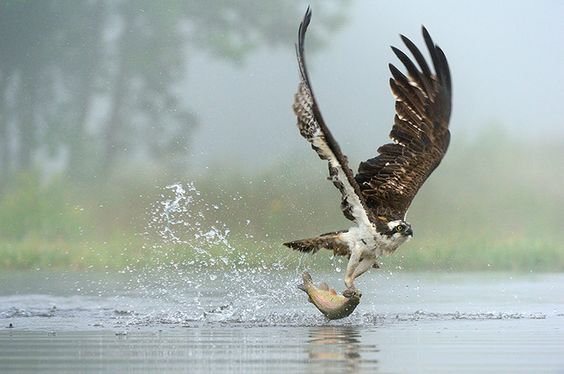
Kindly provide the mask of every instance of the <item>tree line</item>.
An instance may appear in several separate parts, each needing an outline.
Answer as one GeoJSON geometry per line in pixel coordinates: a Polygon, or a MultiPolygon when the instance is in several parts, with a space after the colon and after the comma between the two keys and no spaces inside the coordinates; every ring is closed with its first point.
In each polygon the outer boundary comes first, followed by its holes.
{"type": "MultiPolygon", "coordinates": [[[[0,5],[0,190],[14,174],[22,171],[47,168],[51,164],[57,164],[68,178],[80,179],[109,176],[121,161],[141,157],[160,163],[176,162],[186,157],[194,129],[199,125],[197,115],[178,97],[178,83],[185,79],[187,64],[196,51],[205,51],[219,58],[237,63],[242,61],[254,49],[263,45],[284,45],[291,48],[297,25],[304,11],[303,4],[292,1],[277,2],[250,0],[225,1],[181,0],[154,1],[148,0],[5,0],[0,5]]],[[[341,23],[344,1],[331,8],[318,6],[323,12],[316,14],[320,24],[330,31],[341,23]]]]}

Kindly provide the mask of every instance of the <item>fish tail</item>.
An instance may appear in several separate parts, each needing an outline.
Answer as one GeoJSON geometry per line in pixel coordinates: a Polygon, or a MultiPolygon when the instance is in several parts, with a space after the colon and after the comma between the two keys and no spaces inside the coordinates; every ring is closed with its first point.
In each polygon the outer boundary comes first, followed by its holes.
{"type": "Polygon", "coordinates": [[[298,288],[303,291],[307,293],[309,288],[313,286],[313,280],[309,272],[305,271],[304,272],[302,275],[302,279],[303,283],[298,285],[298,288]]]}
{"type": "Polygon", "coordinates": [[[309,272],[305,271],[304,272],[302,275],[303,285],[301,285],[305,288],[306,288],[311,285],[313,285],[313,280],[309,272]]]}
{"type": "Polygon", "coordinates": [[[313,280],[309,272],[305,271],[302,275],[302,277],[303,283],[298,285],[297,287],[308,294],[308,301],[312,303],[313,303],[313,301],[308,291],[309,290],[310,290],[313,285],[313,280]]]}
{"type": "Polygon", "coordinates": [[[331,250],[338,255],[346,255],[350,253],[348,246],[340,237],[343,231],[334,232],[323,234],[317,237],[292,241],[290,242],[283,243],[283,245],[295,250],[306,253],[315,253],[321,249],[324,248],[331,250]]]}

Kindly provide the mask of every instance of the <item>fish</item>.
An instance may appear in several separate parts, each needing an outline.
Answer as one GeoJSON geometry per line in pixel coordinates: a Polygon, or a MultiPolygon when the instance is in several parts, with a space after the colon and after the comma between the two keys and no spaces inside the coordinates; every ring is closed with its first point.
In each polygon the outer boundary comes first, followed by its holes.
{"type": "Polygon", "coordinates": [[[314,284],[311,276],[307,271],[302,274],[303,283],[297,287],[309,295],[309,301],[327,318],[330,320],[341,319],[349,316],[356,308],[360,302],[362,294],[359,290],[356,289],[344,291],[348,295],[346,296],[339,294],[333,289],[323,282],[317,288],[314,284]]]}

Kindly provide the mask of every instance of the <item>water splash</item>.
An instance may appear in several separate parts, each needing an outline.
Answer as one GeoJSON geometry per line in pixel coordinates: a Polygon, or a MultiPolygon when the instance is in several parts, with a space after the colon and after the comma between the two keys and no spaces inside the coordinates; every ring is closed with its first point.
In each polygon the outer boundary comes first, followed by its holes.
{"type": "MultiPolygon", "coordinates": [[[[162,222],[163,226],[159,229],[159,233],[162,238],[167,241],[179,243],[184,242],[175,234],[174,225],[183,224],[183,219],[181,215],[190,213],[186,208],[189,203],[193,200],[192,196],[187,196],[187,191],[183,188],[182,184],[177,183],[166,187],[166,189],[174,191],[174,199],[167,199],[160,203],[162,206],[162,210],[158,214],[156,222],[162,222]]],[[[199,196],[199,193],[193,185],[189,185],[189,190],[199,196]]]]}
{"type": "MultiPolygon", "coordinates": [[[[219,321],[226,319],[248,320],[256,317],[257,313],[267,306],[280,305],[286,298],[296,294],[295,282],[285,276],[287,267],[283,261],[270,260],[266,262],[257,251],[264,250],[273,252],[268,243],[253,238],[247,233],[238,233],[238,237],[245,237],[244,242],[234,237],[231,229],[216,216],[229,209],[221,203],[207,201],[193,183],[177,183],[164,187],[159,201],[151,206],[146,233],[147,242],[154,242],[146,247],[149,264],[139,272],[129,287],[146,296],[157,300],[157,305],[169,305],[158,313],[161,319],[170,317],[174,320],[219,321]],[[216,304],[218,299],[222,300],[221,305],[216,304]],[[280,284],[286,285],[281,290],[280,284]],[[158,237],[156,242],[151,238],[158,237]]],[[[130,323],[136,323],[134,316],[130,323]]]]}

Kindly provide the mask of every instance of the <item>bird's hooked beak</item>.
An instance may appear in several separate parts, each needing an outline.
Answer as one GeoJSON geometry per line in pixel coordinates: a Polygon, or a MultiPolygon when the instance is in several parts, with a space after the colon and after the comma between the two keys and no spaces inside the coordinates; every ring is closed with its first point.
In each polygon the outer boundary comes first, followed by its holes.
{"type": "Polygon", "coordinates": [[[405,235],[411,237],[413,237],[413,231],[411,227],[408,227],[405,232],[405,235]]]}

